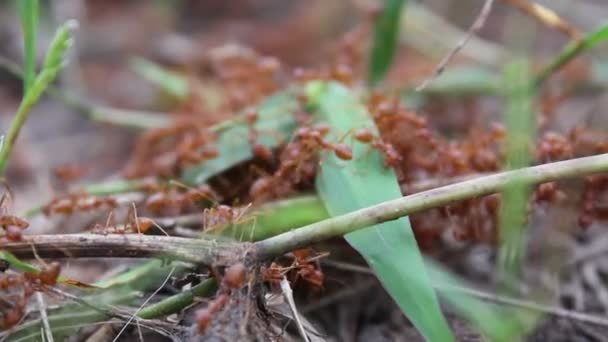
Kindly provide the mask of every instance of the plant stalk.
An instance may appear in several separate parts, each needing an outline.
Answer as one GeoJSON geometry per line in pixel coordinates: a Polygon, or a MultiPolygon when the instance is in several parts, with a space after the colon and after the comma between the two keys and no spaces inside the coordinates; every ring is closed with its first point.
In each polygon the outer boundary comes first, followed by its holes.
{"type": "Polygon", "coordinates": [[[580,158],[547,164],[511,171],[503,172],[471,180],[445,186],[389,201],[315,223],[254,243],[259,258],[269,258],[331,238],[344,235],[357,230],[380,223],[400,218],[419,211],[442,206],[458,201],[490,194],[498,192],[515,183],[537,184],[565,178],[569,178],[608,171],[608,153],[595,156],[580,158]]]}

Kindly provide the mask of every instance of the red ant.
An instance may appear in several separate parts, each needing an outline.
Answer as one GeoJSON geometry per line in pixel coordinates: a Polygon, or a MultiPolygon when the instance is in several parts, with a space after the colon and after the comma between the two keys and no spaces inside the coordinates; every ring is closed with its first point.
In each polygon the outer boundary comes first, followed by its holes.
{"type": "Polygon", "coordinates": [[[109,215],[105,227],[100,225],[98,222],[93,229],[93,233],[106,235],[111,234],[133,234],[131,233],[143,234],[147,233],[152,226],[156,226],[160,228],[152,219],[144,217],[138,217],[135,205],[133,203],[133,206],[129,208],[126,221],[123,225],[117,225],[111,224],[113,216],[111,211],[109,215]]]}
{"type": "Polygon", "coordinates": [[[5,236],[7,240],[12,241],[20,241],[22,238],[22,231],[29,227],[29,223],[26,221],[14,215],[8,214],[9,210],[9,193],[4,193],[0,199],[0,225],[4,230],[5,236]]]}
{"type": "Polygon", "coordinates": [[[252,108],[250,108],[244,111],[244,121],[248,126],[249,130],[248,137],[248,141],[251,147],[252,155],[256,158],[263,160],[271,160],[273,157],[273,153],[271,149],[258,142],[258,130],[254,126],[258,118],[258,114],[256,110],[252,108]]]}
{"type": "Polygon", "coordinates": [[[232,225],[238,225],[251,220],[254,221],[253,225],[255,226],[255,216],[244,217],[246,213],[252,204],[250,204],[242,208],[236,208],[226,205],[218,205],[214,207],[204,209],[203,214],[203,228],[205,232],[214,232],[221,231],[232,225]]]}
{"type": "Polygon", "coordinates": [[[227,302],[229,298],[228,294],[222,293],[217,296],[214,300],[210,301],[208,305],[204,308],[200,309],[196,311],[196,318],[195,318],[199,333],[201,334],[205,333],[206,330],[214,316],[227,302]]]}
{"type": "Polygon", "coordinates": [[[324,278],[323,272],[316,267],[313,262],[321,258],[325,257],[330,253],[324,253],[314,256],[313,257],[311,249],[301,249],[292,252],[294,260],[290,266],[282,267],[276,263],[273,262],[268,268],[263,267],[261,269],[263,280],[272,284],[277,284],[291,271],[295,270],[294,278],[294,282],[301,278],[311,285],[316,288],[320,288],[323,286],[324,278]]]}
{"type": "Polygon", "coordinates": [[[210,301],[206,307],[196,311],[196,322],[199,333],[202,334],[205,332],[216,313],[225,306],[229,299],[230,291],[239,289],[245,283],[247,276],[247,268],[242,262],[238,262],[225,269],[222,284],[223,285],[219,295],[214,300],[210,301]]]}
{"type": "Polygon", "coordinates": [[[371,129],[367,128],[357,129],[353,134],[354,138],[361,143],[370,144],[372,148],[373,148],[381,152],[384,156],[384,163],[386,167],[393,167],[397,166],[402,159],[397,151],[392,144],[384,142],[381,138],[374,135],[371,129]]]}

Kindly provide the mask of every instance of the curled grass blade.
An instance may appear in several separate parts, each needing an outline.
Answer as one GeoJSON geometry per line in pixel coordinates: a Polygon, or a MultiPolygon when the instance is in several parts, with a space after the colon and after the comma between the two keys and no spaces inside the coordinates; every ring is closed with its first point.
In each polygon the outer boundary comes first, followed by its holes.
{"type": "MultiPolygon", "coordinates": [[[[408,219],[404,218],[380,224],[345,235],[345,239],[363,256],[394,300],[426,339],[430,341],[452,341],[453,337],[440,308],[408,219]]],[[[331,216],[336,216],[392,199],[401,197],[400,189],[394,172],[384,167],[382,156],[367,145],[356,142],[348,136],[343,140],[353,148],[353,159],[347,162],[341,161],[332,154],[322,154],[322,160],[316,183],[316,189],[331,216]]],[[[320,121],[326,122],[332,127],[333,139],[337,141],[353,129],[365,127],[377,131],[374,123],[361,103],[346,87],[334,82],[326,83],[314,82],[309,84],[307,89],[308,101],[320,121]]]]}
{"type": "Polygon", "coordinates": [[[402,14],[402,9],[406,1],[402,0],[384,0],[382,13],[381,13],[374,26],[373,38],[368,69],[368,84],[373,87],[382,80],[392,64],[398,44],[400,24],[399,24],[402,14]]]}

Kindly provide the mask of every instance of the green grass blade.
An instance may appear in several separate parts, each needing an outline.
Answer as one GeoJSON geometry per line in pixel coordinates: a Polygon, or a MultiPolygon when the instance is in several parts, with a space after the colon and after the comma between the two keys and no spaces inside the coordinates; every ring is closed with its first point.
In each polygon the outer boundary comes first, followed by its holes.
{"type": "MultiPolygon", "coordinates": [[[[534,94],[529,75],[529,68],[526,61],[522,60],[507,65],[504,72],[504,92],[506,107],[505,117],[507,132],[506,151],[507,163],[506,167],[510,169],[518,169],[528,166],[531,162],[530,150],[535,132],[535,117],[533,113],[533,103],[534,94]]],[[[499,264],[501,274],[508,277],[503,279],[516,279],[520,271],[523,258],[525,231],[527,224],[527,215],[528,199],[530,192],[530,186],[524,183],[518,183],[503,191],[502,196],[499,218],[500,239],[499,264]]]]}
{"type": "MultiPolygon", "coordinates": [[[[346,240],[363,256],[394,300],[426,339],[430,341],[452,341],[453,337],[439,306],[420,252],[407,218],[403,218],[385,223],[345,235],[346,240]]],[[[344,142],[353,147],[353,160],[346,162],[339,160],[332,154],[322,154],[322,160],[316,183],[316,188],[330,215],[335,216],[391,199],[401,197],[400,189],[394,172],[384,167],[382,156],[367,145],[356,142],[347,135],[344,142]]],[[[337,140],[353,129],[364,127],[376,130],[375,126],[364,107],[348,89],[335,82],[328,83],[312,82],[307,89],[308,99],[320,121],[327,122],[332,128],[333,139],[337,140]]]]}
{"type": "Polygon", "coordinates": [[[402,8],[405,2],[404,0],[383,0],[384,7],[374,26],[374,30],[368,70],[368,85],[374,86],[383,79],[392,64],[398,44],[400,24],[399,24],[402,13],[402,8]]]}
{"type": "Polygon", "coordinates": [[[17,2],[20,15],[24,42],[24,93],[27,93],[34,81],[36,64],[36,39],[38,24],[39,8],[39,4],[38,0],[21,0],[17,2]]]}
{"type": "Polygon", "coordinates": [[[596,30],[586,35],[583,39],[569,43],[558,56],[541,69],[535,78],[535,83],[537,86],[541,84],[552,74],[558,70],[564,65],[582,53],[591,49],[598,44],[607,40],[608,40],[608,23],[605,23],[596,30]]]}
{"type": "MultiPolygon", "coordinates": [[[[216,144],[219,154],[217,158],[209,160],[185,170],[182,175],[182,180],[188,184],[200,184],[206,182],[209,178],[238,164],[252,158],[251,145],[247,138],[249,127],[243,122],[232,122],[226,129],[218,129],[216,144]]],[[[274,148],[289,138],[297,125],[294,114],[299,105],[294,94],[290,92],[281,92],[270,96],[262,102],[258,108],[258,119],[254,127],[259,132],[257,142],[269,148],[274,148]]]]}
{"type": "Polygon", "coordinates": [[[237,240],[258,241],[286,232],[292,229],[310,224],[326,219],[329,215],[322,202],[317,196],[309,195],[290,198],[268,203],[245,215],[251,215],[251,220],[247,219],[240,223],[227,228],[220,233],[224,236],[231,237],[237,240]]]}
{"type": "Polygon", "coordinates": [[[528,322],[528,313],[523,310],[511,309],[490,304],[479,299],[471,295],[472,290],[468,288],[465,284],[433,261],[427,260],[426,265],[434,285],[440,295],[447,303],[476,327],[484,336],[488,337],[490,341],[518,341],[522,336],[524,329],[521,322],[528,322]]]}
{"type": "Polygon", "coordinates": [[[186,79],[176,73],[167,70],[157,64],[142,58],[133,58],[130,63],[133,70],[144,79],[153,84],[163,89],[164,91],[173,96],[180,99],[184,99],[188,96],[190,91],[188,83],[186,79]]]}
{"type": "Polygon", "coordinates": [[[71,32],[76,22],[68,21],[58,29],[50,45],[40,73],[35,79],[32,85],[28,90],[21,102],[9,129],[6,136],[6,140],[2,150],[0,150],[0,176],[4,173],[9,156],[21,128],[25,122],[32,108],[37,102],[39,98],[49,85],[56,77],[64,64],[64,58],[68,47],[72,44],[71,32]]]}

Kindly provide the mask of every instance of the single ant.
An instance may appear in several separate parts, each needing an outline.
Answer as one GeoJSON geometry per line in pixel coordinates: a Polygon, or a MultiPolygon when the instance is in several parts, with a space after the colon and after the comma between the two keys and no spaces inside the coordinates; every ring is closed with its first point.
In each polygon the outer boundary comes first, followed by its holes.
{"type": "Polygon", "coordinates": [[[226,205],[221,204],[210,208],[205,208],[203,212],[203,228],[205,232],[215,232],[223,230],[229,226],[241,224],[250,220],[255,220],[255,216],[245,217],[246,213],[252,204],[250,204],[242,208],[236,208],[226,205]]]}
{"type": "Polygon", "coordinates": [[[219,294],[214,300],[210,301],[206,307],[196,311],[196,323],[199,333],[202,334],[205,332],[216,313],[225,306],[229,299],[230,292],[241,288],[245,282],[247,277],[247,268],[242,262],[238,262],[225,269],[222,281],[222,287],[219,294]]]}
{"type": "Polygon", "coordinates": [[[95,225],[92,233],[105,235],[112,234],[146,234],[153,225],[159,227],[152,219],[144,217],[138,217],[135,205],[134,203],[128,210],[126,221],[123,225],[118,225],[112,224],[113,218],[113,212],[110,212],[105,227],[97,223],[95,225]]]}
{"type": "Polygon", "coordinates": [[[22,240],[22,231],[29,227],[29,223],[26,221],[14,215],[8,214],[9,210],[9,199],[10,193],[4,193],[0,199],[0,226],[4,230],[5,236],[7,240],[16,242],[22,240]]]}
{"type": "Polygon", "coordinates": [[[253,156],[261,160],[271,160],[273,157],[273,153],[271,149],[258,142],[258,137],[259,131],[255,128],[255,124],[258,119],[258,114],[256,110],[252,108],[250,108],[244,111],[244,120],[248,127],[248,141],[251,147],[251,151],[253,156]]]}
{"type": "Polygon", "coordinates": [[[204,334],[208,327],[214,316],[220,309],[224,307],[227,302],[229,298],[228,294],[224,293],[220,293],[214,300],[210,301],[206,307],[196,311],[195,318],[199,334],[204,334]]]}
{"type": "Polygon", "coordinates": [[[357,129],[353,134],[353,137],[358,141],[362,143],[369,144],[373,148],[377,150],[383,154],[384,158],[384,163],[385,167],[393,167],[397,166],[402,159],[400,155],[397,151],[392,144],[383,141],[381,138],[374,135],[371,129],[367,128],[357,129]]]}

